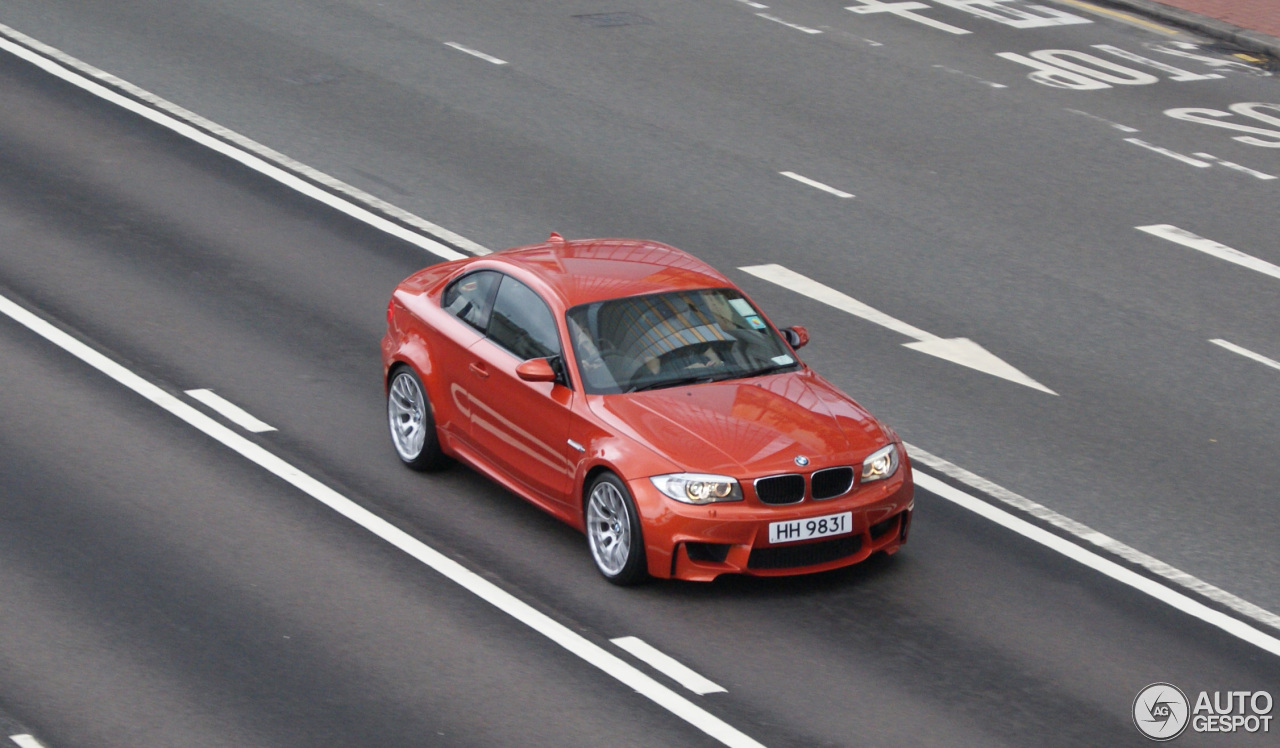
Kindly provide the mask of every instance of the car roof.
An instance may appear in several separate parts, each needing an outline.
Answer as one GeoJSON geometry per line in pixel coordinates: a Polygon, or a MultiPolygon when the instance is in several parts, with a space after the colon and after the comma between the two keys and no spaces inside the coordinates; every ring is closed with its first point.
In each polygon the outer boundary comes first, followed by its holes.
{"type": "Polygon", "coordinates": [[[733,287],[733,283],[709,265],[687,253],[663,243],[645,240],[606,238],[596,239],[564,240],[554,233],[549,241],[540,244],[513,248],[490,255],[491,259],[507,262],[534,274],[560,295],[567,308],[602,300],[654,293],[713,287],[733,287]]]}

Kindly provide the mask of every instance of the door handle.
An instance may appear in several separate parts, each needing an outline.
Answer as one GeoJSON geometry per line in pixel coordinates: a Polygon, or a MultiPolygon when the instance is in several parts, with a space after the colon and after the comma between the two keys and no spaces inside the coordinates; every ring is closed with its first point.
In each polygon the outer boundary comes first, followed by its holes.
{"type": "Polygon", "coordinates": [[[469,364],[469,369],[475,374],[483,378],[489,378],[489,373],[485,367],[480,363],[473,362],[469,364]]]}

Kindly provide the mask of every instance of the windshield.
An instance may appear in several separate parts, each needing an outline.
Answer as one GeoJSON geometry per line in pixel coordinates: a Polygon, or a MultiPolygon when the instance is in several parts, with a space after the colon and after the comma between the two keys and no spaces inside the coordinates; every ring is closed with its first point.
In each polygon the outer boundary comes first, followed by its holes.
{"type": "Polygon", "coordinates": [[[757,375],[794,368],[797,363],[781,339],[742,295],[733,289],[704,289],[608,300],[574,307],[566,314],[577,364],[588,394],[608,394],[757,375]]]}

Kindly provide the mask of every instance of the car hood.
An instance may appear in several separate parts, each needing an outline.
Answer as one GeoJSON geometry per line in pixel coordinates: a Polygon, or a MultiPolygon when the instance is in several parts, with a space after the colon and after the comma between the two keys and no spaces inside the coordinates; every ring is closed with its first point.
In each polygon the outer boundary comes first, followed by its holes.
{"type": "Polygon", "coordinates": [[[834,465],[855,465],[890,440],[878,421],[853,400],[810,370],[783,374],[592,398],[591,410],[621,433],[630,436],[687,471],[749,476],[797,471],[797,456],[811,460],[806,471],[834,465]]]}

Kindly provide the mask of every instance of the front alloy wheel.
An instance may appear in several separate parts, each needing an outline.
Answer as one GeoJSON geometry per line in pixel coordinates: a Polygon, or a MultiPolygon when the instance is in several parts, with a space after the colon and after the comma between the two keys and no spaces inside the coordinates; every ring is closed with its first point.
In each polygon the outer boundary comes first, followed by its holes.
{"type": "Polygon", "coordinates": [[[608,581],[621,585],[630,585],[643,580],[646,576],[643,541],[635,508],[625,484],[613,473],[604,473],[595,479],[589,491],[586,509],[586,531],[593,558],[599,571],[608,581]]]}

